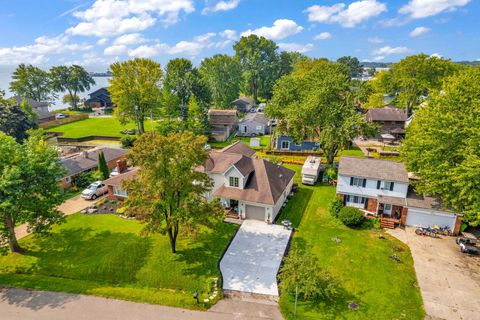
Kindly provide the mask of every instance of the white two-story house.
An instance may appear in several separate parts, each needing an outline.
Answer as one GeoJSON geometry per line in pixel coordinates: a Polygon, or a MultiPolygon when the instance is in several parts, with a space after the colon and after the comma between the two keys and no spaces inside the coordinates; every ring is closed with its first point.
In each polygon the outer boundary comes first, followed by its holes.
{"type": "Polygon", "coordinates": [[[453,212],[444,207],[439,198],[416,194],[409,184],[408,172],[402,163],[368,158],[340,157],[337,185],[337,195],[344,205],[356,207],[365,211],[367,215],[379,216],[385,219],[385,226],[403,225],[420,226],[448,226],[457,234],[461,224],[461,215],[453,212]]]}
{"type": "Polygon", "coordinates": [[[294,171],[272,163],[263,159],[259,159],[254,156],[256,152],[240,141],[218,152],[212,150],[204,167],[197,169],[202,170],[213,180],[213,187],[208,196],[220,198],[222,205],[233,213],[244,219],[254,219],[269,222],[273,222],[291,190],[293,182],[294,171]]]}

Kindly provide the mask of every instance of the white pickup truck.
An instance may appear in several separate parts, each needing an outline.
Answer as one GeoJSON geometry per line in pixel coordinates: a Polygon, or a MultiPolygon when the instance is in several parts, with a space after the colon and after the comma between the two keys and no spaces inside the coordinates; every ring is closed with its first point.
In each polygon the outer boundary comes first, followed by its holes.
{"type": "Polygon", "coordinates": [[[106,185],[101,181],[96,181],[88,186],[83,192],[82,190],[81,197],[90,200],[94,200],[100,196],[101,196],[108,192],[108,189],[106,185]]]}

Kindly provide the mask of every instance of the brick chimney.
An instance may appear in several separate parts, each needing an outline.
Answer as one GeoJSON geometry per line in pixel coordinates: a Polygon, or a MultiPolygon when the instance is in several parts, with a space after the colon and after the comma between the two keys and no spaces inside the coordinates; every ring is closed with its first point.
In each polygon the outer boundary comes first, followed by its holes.
{"type": "Polygon", "coordinates": [[[127,169],[127,161],[123,159],[116,161],[116,167],[117,171],[119,174],[125,172],[127,169]]]}

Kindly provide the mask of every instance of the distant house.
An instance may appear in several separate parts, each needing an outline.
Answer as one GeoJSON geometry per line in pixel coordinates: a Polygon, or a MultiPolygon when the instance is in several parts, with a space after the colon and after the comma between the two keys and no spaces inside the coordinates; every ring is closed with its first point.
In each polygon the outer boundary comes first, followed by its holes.
{"type": "Polygon", "coordinates": [[[399,138],[405,135],[405,124],[407,120],[407,117],[404,111],[391,105],[387,105],[382,108],[373,108],[368,110],[364,118],[369,122],[377,124],[379,127],[379,135],[384,134],[390,134],[397,138],[399,138]]]}
{"type": "Polygon", "coordinates": [[[236,108],[237,111],[240,112],[245,113],[250,111],[254,104],[254,102],[251,98],[245,97],[241,97],[235,100],[230,103],[230,106],[236,108]]]}
{"type": "Polygon", "coordinates": [[[113,107],[113,104],[111,100],[109,91],[105,88],[101,88],[89,94],[89,98],[84,102],[85,106],[93,108],[99,108],[103,107],[105,108],[109,108],[113,107]]]}
{"type": "Polygon", "coordinates": [[[319,143],[314,141],[308,140],[303,140],[297,143],[294,138],[284,135],[280,135],[275,138],[275,147],[277,150],[294,151],[317,151],[319,148],[319,143]]]}
{"type": "Polygon", "coordinates": [[[244,118],[239,124],[239,130],[238,134],[241,136],[266,135],[265,134],[270,134],[269,119],[265,117],[264,113],[256,112],[258,113],[247,113],[244,118]]]}
{"type": "Polygon", "coordinates": [[[228,137],[238,129],[238,125],[239,121],[237,111],[235,110],[230,110],[210,109],[208,112],[208,117],[209,123],[211,127],[211,132],[212,138],[216,141],[226,141],[228,137]]]}
{"type": "Polygon", "coordinates": [[[89,172],[98,168],[98,160],[99,154],[103,152],[109,169],[114,169],[117,165],[117,161],[122,159],[129,150],[126,150],[117,148],[101,147],[83,151],[81,153],[61,160],[61,163],[67,171],[66,175],[60,181],[62,188],[66,189],[71,186],[76,176],[84,172],[89,172]]]}
{"type": "Polygon", "coordinates": [[[108,198],[112,200],[123,200],[128,197],[128,193],[122,186],[122,182],[126,180],[131,180],[136,178],[138,174],[138,167],[131,167],[129,168],[125,166],[124,170],[120,170],[118,175],[111,177],[103,182],[108,187],[108,198]]]}
{"type": "MultiPolygon", "coordinates": [[[[49,103],[47,102],[39,102],[31,99],[27,99],[28,103],[36,114],[38,119],[38,123],[42,123],[55,120],[55,114],[52,113],[48,111],[49,103]]],[[[20,106],[24,98],[23,98],[19,96],[15,96],[11,98],[15,101],[16,105],[20,106]]]]}

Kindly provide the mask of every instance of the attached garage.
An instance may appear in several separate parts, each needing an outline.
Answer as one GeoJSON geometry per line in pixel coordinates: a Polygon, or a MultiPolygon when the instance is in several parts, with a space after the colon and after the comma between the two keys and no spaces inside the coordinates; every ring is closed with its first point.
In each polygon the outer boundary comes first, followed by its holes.
{"type": "Polygon", "coordinates": [[[246,205],[246,218],[248,219],[252,219],[256,220],[265,221],[265,207],[250,205],[246,205]]]}
{"type": "Polygon", "coordinates": [[[406,223],[409,226],[421,227],[422,226],[428,227],[441,226],[439,227],[448,226],[452,230],[454,229],[455,225],[456,218],[455,214],[437,211],[432,211],[409,207],[408,211],[406,223]]]}

